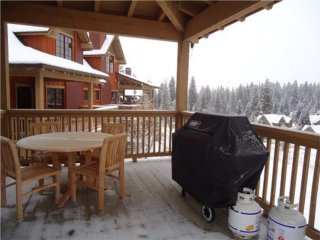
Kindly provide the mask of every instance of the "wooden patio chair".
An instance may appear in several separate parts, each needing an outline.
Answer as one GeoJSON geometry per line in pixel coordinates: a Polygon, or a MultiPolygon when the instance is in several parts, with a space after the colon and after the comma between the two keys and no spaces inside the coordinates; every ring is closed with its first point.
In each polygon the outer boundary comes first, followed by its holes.
{"type": "MultiPolygon", "coordinates": [[[[121,133],[125,133],[126,128],[125,124],[119,123],[107,122],[103,122],[101,130],[101,132],[114,135],[117,134],[121,133]]],[[[100,155],[101,149],[97,149],[93,152],[92,157],[92,159],[97,160],[101,159],[100,158],[100,155]]]]}
{"type": "MultiPolygon", "coordinates": [[[[29,126],[29,136],[35,135],[38,134],[43,134],[48,133],[59,132],[59,124],[56,122],[49,121],[51,122],[38,122],[30,123],[29,126]]],[[[30,163],[40,163],[44,162],[48,164],[57,164],[55,163],[54,162],[54,153],[50,152],[43,152],[37,151],[32,153],[30,160],[29,159],[30,163]]],[[[67,162],[68,157],[67,153],[58,153],[57,156],[58,154],[59,163],[61,163],[66,164],[67,162]]],[[[54,166],[60,168],[62,166],[60,165],[58,166],[54,166]]]]}
{"type": "Polygon", "coordinates": [[[98,191],[98,202],[99,200],[98,209],[103,211],[105,206],[104,199],[105,198],[104,193],[108,188],[105,183],[105,177],[109,176],[117,179],[119,184],[119,195],[121,199],[125,195],[124,183],[124,162],[126,146],[127,133],[120,133],[105,138],[104,141],[100,156],[100,161],[98,162],[93,161],[84,165],[81,165],[72,169],[71,170],[71,199],[76,203],[76,189],[77,184],[94,189],[94,190],[98,191]],[[116,175],[112,174],[116,171],[118,174],[116,175]]]}
{"type": "MultiPolygon", "coordinates": [[[[101,132],[114,135],[114,134],[125,133],[125,124],[119,123],[107,122],[103,122],[102,125],[101,132]]],[[[99,149],[94,149],[91,153],[91,160],[95,161],[99,161],[100,158],[101,148],[97,148],[99,149]]]]}
{"type": "Polygon", "coordinates": [[[1,137],[1,206],[4,207],[6,206],[6,188],[16,184],[16,212],[18,221],[23,220],[23,195],[29,195],[35,192],[39,192],[45,189],[50,188],[55,188],[55,201],[57,204],[60,196],[60,178],[61,170],[50,167],[45,164],[36,164],[31,166],[21,167],[18,156],[18,153],[16,148],[11,140],[2,136],[1,137]],[[41,184],[24,193],[23,192],[23,185],[32,181],[44,180],[40,182],[43,182],[47,178],[53,177],[52,183],[41,184]],[[6,185],[6,177],[9,177],[15,180],[15,182],[6,185]]]}

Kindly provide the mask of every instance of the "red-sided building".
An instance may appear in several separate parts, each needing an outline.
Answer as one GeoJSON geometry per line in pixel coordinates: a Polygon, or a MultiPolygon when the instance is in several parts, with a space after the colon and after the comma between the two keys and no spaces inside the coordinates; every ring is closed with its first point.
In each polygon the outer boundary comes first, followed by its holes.
{"type": "Polygon", "coordinates": [[[9,60],[10,70],[10,96],[11,108],[63,109],[94,108],[92,107],[108,104],[112,102],[112,98],[117,99],[118,85],[115,75],[119,68],[119,64],[125,64],[125,59],[122,50],[120,42],[117,36],[111,36],[100,33],[89,33],[81,31],[74,31],[62,29],[9,24],[8,29],[9,60]]]}

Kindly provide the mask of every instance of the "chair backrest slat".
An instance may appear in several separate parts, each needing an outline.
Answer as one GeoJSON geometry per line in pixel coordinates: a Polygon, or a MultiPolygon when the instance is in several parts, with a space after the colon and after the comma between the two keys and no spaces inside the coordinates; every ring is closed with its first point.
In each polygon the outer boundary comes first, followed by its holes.
{"type": "Polygon", "coordinates": [[[29,124],[29,133],[30,137],[32,135],[48,133],[54,132],[58,132],[59,130],[59,126],[57,122],[34,122],[29,124]]]}
{"type": "Polygon", "coordinates": [[[102,175],[106,169],[112,169],[117,168],[123,163],[125,155],[126,144],[127,138],[127,134],[125,133],[119,133],[121,134],[116,134],[108,137],[104,139],[103,148],[102,146],[100,157],[100,164],[99,168],[101,172],[102,175]]]}
{"type": "Polygon", "coordinates": [[[125,125],[120,123],[107,122],[103,122],[101,132],[111,134],[115,134],[124,133],[125,131],[125,125]]]}
{"type": "Polygon", "coordinates": [[[11,140],[5,137],[1,136],[1,167],[5,174],[15,179],[21,178],[21,173],[20,164],[18,156],[17,150],[11,140]]]}

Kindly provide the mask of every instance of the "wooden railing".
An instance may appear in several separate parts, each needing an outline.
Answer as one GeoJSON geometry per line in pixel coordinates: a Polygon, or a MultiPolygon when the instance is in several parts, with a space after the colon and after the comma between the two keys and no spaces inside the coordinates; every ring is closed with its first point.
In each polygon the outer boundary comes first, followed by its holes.
{"type": "Polygon", "coordinates": [[[9,137],[15,141],[29,135],[28,129],[29,123],[39,121],[57,121],[62,131],[100,131],[103,121],[111,122],[124,123],[128,134],[128,139],[126,157],[131,157],[134,161],[138,158],[156,156],[166,156],[171,154],[172,134],[175,129],[176,112],[172,111],[145,111],[115,110],[111,111],[93,110],[8,110],[5,117],[9,128],[9,137]]]}
{"type": "MultiPolygon", "coordinates": [[[[319,217],[320,209],[320,196],[319,185],[320,163],[320,136],[315,134],[262,125],[252,124],[255,130],[271,153],[270,154],[256,189],[257,201],[264,210],[264,214],[267,215],[269,211],[276,203],[278,196],[289,196],[291,201],[295,202],[299,202],[299,210],[303,213],[307,220],[307,235],[313,239],[320,239],[320,221],[319,217]]],[[[171,155],[172,137],[172,133],[179,127],[186,123],[192,114],[191,112],[183,112],[179,113],[172,111],[142,111],[116,110],[110,111],[88,110],[9,110],[3,115],[3,119],[7,124],[8,135],[11,139],[17,140],[28,135],[28,123],[35,121],[59,121],[62,131],[100,131],[102,121],[122,122],[126,124],[128,134],[127,157],[131,157],[135,160],[140,157],[161,156],[171,155]]]]}
{"type": "MultiPolygon", "coordinates": [[[[313,239],[320,239],[320,195],[319,186],[320,164],[320,135],[299,131],[295,131],[284,128],[276,127],[271,127],[266,125],[252,124],[256,132],[260,137],[270,153],[256,189],[257,201],[264,210],[264,215],[268,215],[269,210],[277,204],[277,198],[280,196],[289,196],[291,202],[299,202],[299,210],[306,218],[308,224],[306,234],[313,239]]],[[[180,112],[181,125],[185,124],[193,113],[190,112],[180,112]]]]}

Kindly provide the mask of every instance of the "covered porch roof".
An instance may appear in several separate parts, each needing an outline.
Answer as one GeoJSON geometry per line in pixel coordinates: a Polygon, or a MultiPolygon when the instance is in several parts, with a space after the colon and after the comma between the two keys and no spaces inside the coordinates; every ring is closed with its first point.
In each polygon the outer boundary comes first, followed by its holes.
{"type": "MultiPolygon", "coordinates": [[[[188,72],[189,66],[189,51],[190,47],[201,39],[216,31],[224,29],[227,26],[237,21],[242,21],[252,14],[264,9],[270,9],[279,0],[255,1],[164,1],[160,0],[154,1],[74,1],[1,1],[1,21],[2,25],[1,32],[2,52],[7,53],[6,32],[5,23],[9,22],[16,23],[22,23],[41,26],[48,26],[66,28],[77,30],[103,32],[116,35],[127,36],[170,41],[174,41],[178,43],[178,55],[177,78],[176,111],[182,111],[187,109],[188,72]]],[[[2,101],[2,109],[8,109],[9,104],[8,81],[8,69],[7,65],[8,61],[8,54],[2,54],[2,96],[5,96],[5,101],[2,101]]]]}
{"type": "Polygon", "coordinates": [[[117,78],[119,81],[119,86],[120,90],[123,89],[157,89],[160,87],[150,83],[144,82],[135,78],[135,77],[122,73],[116,73],[117,78]]]}
{"type": "Polygon", "coordinates": [[[117,34],[125,36],[130,36],[173,41],[183,41],[196,42],[201,38],[221,29],[237,21],[242,21],[248,16],[262,9],[269,9],[278,1],[274,0],[260,1],[164,1],[141,1],[41,1],[37,2],[31,1],[11,1],[2,3],[2,18],[8,21],[24,22],[29,24],[55,26],[94,31],[106,32],[110,34],[117,34]]]}
{"type": "Polygon", "coordinates": [[[147,1],[142,0],[122,1],[102,1],[98,0],[82,1],[68,1],[59,0],[55,1],[1,1],[1,53],[1,93],[2,97],[1,108],[5,110],[10,109],[9,59],[7,33],[8,35],[7,23],[17,23],[41,26],[72,29],[78,31],[103,32],[112,35],[154,39],[177,42],[177,63],[176,90],[176,111],[180,112],[187,110],[187,104],[189,61],[189,50],[199,39],[204,38],[216,31],[222,30],[229,25],[238,21],[243,21],[249,16],[261,10],[273,8],[271,7],[280,0],[246,1],[166,1],[161,0],[147,1]]]}

